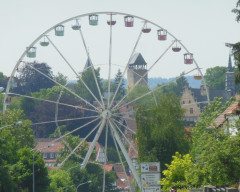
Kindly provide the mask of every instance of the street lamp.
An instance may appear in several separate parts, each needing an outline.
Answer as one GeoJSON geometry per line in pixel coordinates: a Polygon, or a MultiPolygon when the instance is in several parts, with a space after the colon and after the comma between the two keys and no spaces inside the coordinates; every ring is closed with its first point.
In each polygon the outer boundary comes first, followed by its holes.
{"type": "Polygon", "coordinates": [[[34,164],[34,160],[35,154],[37,151],[42,152],[40,151],[46,148],[49,148],[54,146],[54,144],[51,144],[51,145],[43,147],[40,148],[35,150],[33,154],[33,159],[32,163],[33,171],[33,192],[35,192],[35,175],[34,164]]]}
{"type": "Polygon", "coordinates": [[[78,191],[78,187],[85,184],[93,182],[90,180],[84,183],[79,184],[76,188],[76,192],[78,191]]]}
{"type": "Polygon", "coordinates": [[[72,169],[77,167],[81,168],[80,167],[79,165],[71,167],[66,171],[66,178],[65,191],[67,192],[67,173],[72,169]]]}
{"type": "Polygon", "coordinates": [[[22,121],[18,121],[12,124],[1,127],[0,130],[1,130],[8,127],[16,125],[21,125],[22,123],[22,121]]]}

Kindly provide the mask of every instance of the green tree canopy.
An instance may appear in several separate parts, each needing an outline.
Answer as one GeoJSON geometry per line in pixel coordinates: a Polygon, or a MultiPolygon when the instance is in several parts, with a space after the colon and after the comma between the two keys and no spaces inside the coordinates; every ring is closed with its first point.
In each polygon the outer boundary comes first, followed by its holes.
{"type": "MultiPolygon", "coordinates": [[[[0,130],[0,191],[8,191],[10,192],[20,190],[25,190],[32,191],[32,172],[33,174],[32,165],[33,153],[34,141],[33,132],[31,128],[31,121],[25,120],[25,116],[22,110],[7,110],[1,117],[1,128],[7,125],[11,125],[0,130]],[[12,125],[17,122],[18,121],[22,121],[22,124],[17,125],[12,125]]],[[[39,188],[35,191],[44,191],[48,186],[49,182],[47,170],[44,163],[43,159],[39,152],[36,152],[34,166],[35,164],[36,184],[36,188],[39,188]]]]}
{"type": "Polygon", "coordinates": [[[165,164],[170,163],[173,155],[178,151],[185,154],[188,150],[188,143],[184,136],[185,132],[182,119],[183,119],[184,111],[181,107],[179,99],[175,94],[171,93],[166,93],[161,96],[158,101],[158,105],[151,108],[147,109],[143,107],[139,107],[136,115],[137,129],[136,137],[137,139],[138,155],[139,161],[160,161],[162,170],[165,169],[165,164]]]}
{"type": "Polygon", "coordinates": [[[207,69],[205,74],[204,77],[206,81],[207,85],[209,85],[211,89],[224,90],[225,88],[225,81],[226,77],[227,67],[215,66],[217,67],[209,68],[207,69]]]}
{"type": "MultiPolygon", "coordinates": [[[[83,81],[95,96],[98,100],[100,100],[100,96],[98,90],[97,85],[94,79],[94,75],[92,70],[93,69],[89,68],[81,74],[80,74],[83,81]]],[[[95,101],[94,97],[91,94],[87,89],[80,79],[79,79],[75,88],[77,94],[78,94],[83,98],[89,101],[95,101]]],[[[96,75],[97,81],[98,84],[101,92],[102,92],[102,80],[100,77],[100,68],[96,68],[98,69],[94,69],[96,75]]]]}
{"type": "Polygon", "coordinates": [[[19,76],[16,78],[18,78],[18,82],[17,83],[18,87],[14,88],[14,91],[20,94],[24,94],[34,92],[36,92],[43,88],[50,88],[54,86],[55,85],[54,82],[49,79],[41,74],[37,71],[32,68],[34,68],[38,70],[47,76],[52,79],[54,79],[51,69],[46,63],[37,63],[36,61],[32,63],[27,63],[30,65],[26,65],[22,71],[21,71],[19,76]]]}

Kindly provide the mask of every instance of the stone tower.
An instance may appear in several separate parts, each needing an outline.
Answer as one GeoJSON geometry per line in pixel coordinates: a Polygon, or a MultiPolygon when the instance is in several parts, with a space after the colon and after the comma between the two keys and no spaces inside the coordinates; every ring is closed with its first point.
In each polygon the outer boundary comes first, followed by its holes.
{"type": "MultiPolygon", "coordinates": [[[[127,76],[128,88],[129,88],[133,87],[144,74],[147,73],[147,63],[146,62],[142,56],[141,53],[135,53],[132,58],[129,64],[129,67],[127,72],[127,76]]],[[[142,80],[140,81],[138,85],[148,85],[148,74],[146,74],[142,80]]]]}
{"type": "Polygon", "coordinates": [[[235,95],[235,87],[234,74],[232,65],[231,56],[229,55],[228,67],[228,71],[226,72],[225,89],[231,96],[235,95]]]}

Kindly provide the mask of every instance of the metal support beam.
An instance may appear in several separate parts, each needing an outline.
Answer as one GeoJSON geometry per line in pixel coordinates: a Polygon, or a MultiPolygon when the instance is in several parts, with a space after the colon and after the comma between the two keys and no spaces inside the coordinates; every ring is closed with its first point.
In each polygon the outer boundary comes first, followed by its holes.
{"type": "Polygon", "coordinates": [[[125,158],[132,172],[137,183],[139,188],[141,189],[141,182],[136,170],[132,163],[131,159],[130,159],[126,150],[118,134],[114,125],[111,121],[112,120],[109,120],[109,124],[113,132],[113,134],[115,138],[118,143],[121,150],[122,151],[125,158]]]}

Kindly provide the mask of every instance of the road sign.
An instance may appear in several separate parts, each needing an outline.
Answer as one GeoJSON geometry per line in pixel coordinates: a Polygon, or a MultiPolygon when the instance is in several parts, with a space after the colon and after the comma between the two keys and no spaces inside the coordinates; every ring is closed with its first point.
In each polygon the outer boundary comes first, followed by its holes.
{"type": "Polygon", "coordinates": [[[141,163],[141,173],[156,172],[160,172],[160,162],[144,162],[146,163],[141,163]]]}
{"type": "Polygon", "coordinates": [[[142,188],[142,192],[161,192],[161,190],[160,186],[156,187],[150,187],[142,188]]]}
{"type": "Polygon", "coordinates": [[[160,178],[160,173],[142,173],[141,176],[141,182],[143,187],[157,186],[161,185],[159,184],[160,178]]]}

